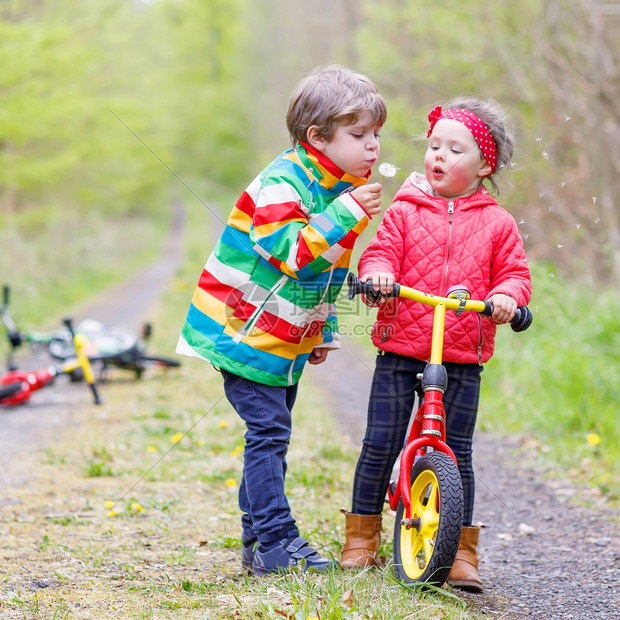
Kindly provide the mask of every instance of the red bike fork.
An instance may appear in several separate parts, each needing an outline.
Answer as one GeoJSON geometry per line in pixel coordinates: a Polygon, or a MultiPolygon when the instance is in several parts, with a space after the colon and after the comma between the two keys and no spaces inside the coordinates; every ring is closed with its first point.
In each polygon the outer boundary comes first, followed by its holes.
{"type": "Polygon", "coordinates": [[[392,509],[396,510],[401,497],[405,508],[404,519],[413,525],[412,516],[411,487],[411,470],[417,459],[424,454],[431,451],[437,451],[445,453],[456,463],[456,458],[453,452],[445,442],[445,413],[442,398],[444,389],[438,389],[434,386],[425,390],[424,400],[415,417],[407,444],[402,453],[400,464],[399,482],[393,494],[390,489],[388,490],[389,504],[392,509]]]}

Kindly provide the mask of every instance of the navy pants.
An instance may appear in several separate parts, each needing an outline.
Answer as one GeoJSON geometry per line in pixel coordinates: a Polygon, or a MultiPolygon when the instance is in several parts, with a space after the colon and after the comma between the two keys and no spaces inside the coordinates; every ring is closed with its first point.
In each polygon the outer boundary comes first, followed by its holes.
{"type": "MultiPolygon", "coordinates": [[[[352,512],[358,514],[378,514],[382,512],[385,497],[394,464],[404,444],[416,393],[420,388],[420,380],[416,377],[425,368],[425,363],[417,359],[390,353],[385,353],[377,356],[368,409],[368,417],[365,437],[355,473],[352,504],[352,512]]],[[[446,415],[446,442],[455,454],[463,483],[464,497],[464,525],[468,526],[472,523],[475,487],[472,460],[472,446],[479,399],[481,366],[474,364],[445,364],[448,375],[448,387],[443,398],[446,415]]]]}
{"type": "Polygon", "coordinates": [[[261,384],[223,370],[225,395],[246,425],[243,473],[239,493],[239,505],[242,512],[243,543],[247,544],[255,540],[266,545],[284,538],[299,536],[299,531],[293,518],[284,489],[287,466],[286,458],[292,427],[291,411],[296,398],[297,386],[277,387],[261,384]]]}

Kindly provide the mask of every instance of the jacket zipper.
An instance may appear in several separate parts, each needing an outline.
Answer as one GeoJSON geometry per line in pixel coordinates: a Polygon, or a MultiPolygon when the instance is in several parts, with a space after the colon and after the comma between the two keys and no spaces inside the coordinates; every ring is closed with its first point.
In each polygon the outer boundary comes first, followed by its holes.
{"type": "Polygon", "coordinates": [[[452,235],[452,220],[454,212],[454,202],[449,200],[448,207],[448,221],[449,227],[448,244],[445,267],[443,283],[442,287],[441,294],[445,294],[448,274],[449,263],[451,251],[452,235]]]}
{"type": "Polygon", "coordinates": [[[274,285],[261,305],[255,309],[255,310],[237,333],[233,339],[235,343],[240,342],[245,335],[249,332],[253,325],[255,325],[259,318],[265,310],[265,307],[268,301],[280,290],[287,280],[289,276],[283,275],[278,282],[274,285]]]}

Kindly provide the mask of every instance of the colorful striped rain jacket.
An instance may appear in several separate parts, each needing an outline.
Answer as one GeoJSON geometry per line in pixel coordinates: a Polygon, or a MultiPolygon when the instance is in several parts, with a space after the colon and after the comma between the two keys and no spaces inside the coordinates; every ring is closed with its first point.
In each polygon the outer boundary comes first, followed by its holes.
{"type": "Polygon", "coordinates": [[[319,152],[304,143],[281,154],[254,179],[233,208],[223,233],[205,266],[195,291],[177,347],[177,353],[207,360],[217,367],[264,384],[276,386],[294,385],[299,379],[306,361],[315,347],[339,348],[335,302],[348,271],[352,248],[358,236],[368,226],[369,216],[349,192],[368,180],[347,175],[319,152]]]}

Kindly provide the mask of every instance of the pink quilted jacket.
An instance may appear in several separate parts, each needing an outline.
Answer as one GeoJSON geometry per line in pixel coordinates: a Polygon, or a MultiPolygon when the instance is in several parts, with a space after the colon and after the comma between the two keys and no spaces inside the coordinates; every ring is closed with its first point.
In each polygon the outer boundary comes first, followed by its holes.
{"type": "MultiPolygon", "coordinates": [[[[376,235],[362,255],[358,268],[361,279],[380,271],[392,272],[401,284],[444,297],[448,289],[456,285],[464,285],[475,299],[486,299],[496,293],[509,294],[520,306],[529,303],[531,295],[531,278],[520,235],[514,218],[482,187],[474,195],[450,201],[433,196],[430,186],[423,175],[412,173],[398,191],[393,203],[385,213],[376,235]]],[[[432,318],[433,309],[417,302],[397,299],[380,306],[372,334],[373,343],[380,349],[425,360],[430,357],[432,318]]],[[[444,362],[483,364],[493,355],[496,326],[491,320],[476,313],[466,312],[458,317],[451,310],[446,313],[446,331],[444,341],[444,362]]]]}

